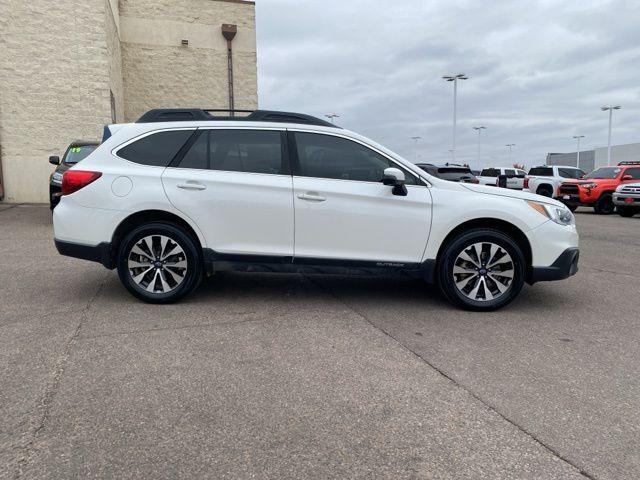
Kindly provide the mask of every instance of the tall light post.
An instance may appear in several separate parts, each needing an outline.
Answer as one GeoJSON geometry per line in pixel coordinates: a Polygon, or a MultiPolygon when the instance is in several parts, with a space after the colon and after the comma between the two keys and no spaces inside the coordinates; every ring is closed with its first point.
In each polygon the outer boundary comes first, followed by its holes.
{"type": "Polygon", "coordinates": [[[452,147],[451,151],[454,164],[456,159],[456,135],[457,113],[457,86],[458,80],[465,80],[469,78],[465,74],[459,73],[461,74],[443,76],[443,79],[449,82],[453,82],[454,86],[453,107],[453,134],[452,147]]]}
{"type": "Polygon", "coordinates": [[[477,156],[477,166],[479,170],[481,170],[481,166],[480,162],[481,156],[481,131],[487,128],[483,126],[477,126],[472,128],[476,131],[477,131],[478,135],[477,156]]]}
{"type": "MultiPolygon", "coordinates": [[[[417,147],[418,142],[423,138],[420,136],[412,136],[411,139],[414,140],[414,141],[417,147]]],[[[419,153],[416,153],[416,157],[418,160],[419,156],[419,153]]]]}
{"type": "Polygon", "coordinates": [[[513,143],[509,144],[504,145],[507,146],[509,150],[509,155],[508,160],[509,166],[513,165],[511,164],[512,148],[516,145],[513,143]]]}
{"type": "Polygon", "coordinates": [[[324,115],[325,117],[330,119],[331,123],[335,124],[335,118],[340,118],[340,115],[333,113],[332,114],[328,114],[324,115]]]}
{"type": "Polygon", "coordinates": [[[574,135],[573,138],[577,140],[577,159],[576,168],[580,168],[579,161],[580,163],[580,143],[582,138],[586,138],[585,137],[584,135],[574,135]]]}
{"type": "Polygon", "coordinates": [[[618,110],[622,107],[618,105],[613,106],[609,105],[610,106],[605,106],[601,107],[601,111],[609,111],[609,119],[608,138],[607,161],[607,165],[611,165],[611,147],[612,125],[612,116],[613,110],[618,110]]]}

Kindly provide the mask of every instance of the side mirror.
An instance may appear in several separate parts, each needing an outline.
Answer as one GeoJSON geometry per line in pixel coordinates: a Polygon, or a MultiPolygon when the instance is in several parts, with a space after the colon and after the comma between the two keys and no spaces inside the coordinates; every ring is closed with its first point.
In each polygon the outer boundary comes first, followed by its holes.
{"type": "Polygon", "coordinates": [[[632,180],[635,178],[631,175],[627,174],[622,176],[622,181],[632,180]]]}
{"type": "Polygon", "coordinates": [[[50,156],[49,159],[49,163],[53,165],[60,165],[60,160],[59,156],[50,156]]]}
{"type": "Polygon", "coordinates": [[[402,196],[406,196],[408,192],[405,183],[405,176],[403,172],[397,168],[392,167],[384,169],[384,175],[382,181],[383,185],[394,186],[392,191],[393,195],[402,196]]]}

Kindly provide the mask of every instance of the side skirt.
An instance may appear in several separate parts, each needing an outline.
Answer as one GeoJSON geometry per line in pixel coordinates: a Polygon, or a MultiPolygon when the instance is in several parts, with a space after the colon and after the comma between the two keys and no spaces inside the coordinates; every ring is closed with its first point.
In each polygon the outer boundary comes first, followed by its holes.
{"type": "Polygon", "coordinates": [[[332,274],[369,276],[382,275],[391,275],[422,279],[433,284],[436,260],[428,260],[422,263],[403,263],[395,262],[310,258],[296,258],[289,256],[272,256],[223,254],[210,249],[204,249],[203,253],[206,271],[208,275],[221,271],[230,271],[276,273],[332,274]]]}

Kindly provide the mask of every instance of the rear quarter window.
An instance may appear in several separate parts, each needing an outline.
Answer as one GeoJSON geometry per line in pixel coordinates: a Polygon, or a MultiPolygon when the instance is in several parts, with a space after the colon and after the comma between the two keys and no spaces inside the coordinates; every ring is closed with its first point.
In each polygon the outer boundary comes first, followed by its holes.
{"type": "Polygon", "coordinates": [[[166,167],[176,155],[195,130],[172,130],[154,133],[133,142],[117,151],[117,156],[122,158],[142,165],[166,167]]]}

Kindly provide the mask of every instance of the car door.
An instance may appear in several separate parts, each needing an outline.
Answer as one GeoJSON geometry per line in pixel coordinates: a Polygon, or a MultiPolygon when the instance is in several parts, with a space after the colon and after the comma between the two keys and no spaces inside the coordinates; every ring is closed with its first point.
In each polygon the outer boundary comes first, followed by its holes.
{"type": "Polygon", "coordinates": [[[295,238],[294,261],[305,259],[359,260],[405,264],[421,262],[428,238],[431,219],[431,196],[428,188],[418,177],[405,170],[407,196],[393,195],[393,187],[381,183],[384,169],[390,167],[403,168],[379,152],[361,143],[338,135],[297,131],[290,133],[292,157],[295,215],[295,238]]]}
{"type": "Polygon", "coordinates": [[[241,128],[227,129],[199,129],[199,136],[177,164],[170,165],[163,173],[162,180],[167,196],[174,206],[192,219],[201,228],[208,247],[221,254],[231,254],[292,257],[293,253],[293,221],[292,180],[283,151],[285,131],[270,129],[251,129],[241,128]]]}

